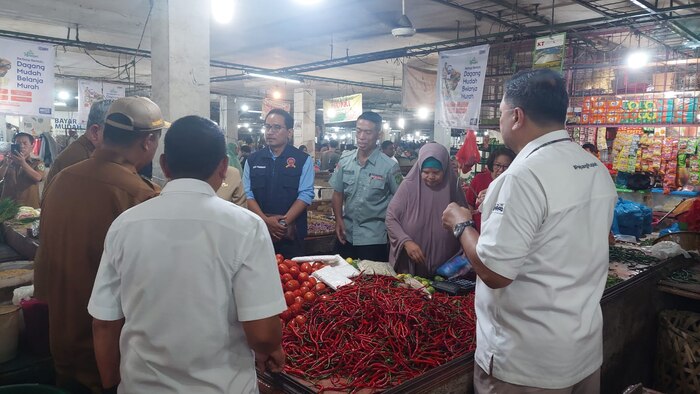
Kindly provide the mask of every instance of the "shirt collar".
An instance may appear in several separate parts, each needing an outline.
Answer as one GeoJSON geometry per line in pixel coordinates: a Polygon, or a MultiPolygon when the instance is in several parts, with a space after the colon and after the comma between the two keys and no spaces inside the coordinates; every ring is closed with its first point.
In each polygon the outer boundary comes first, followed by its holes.
{"type": "Polygon", "coordinates": [[[95,150],[95,146],[94,145],[88,138],[86,134],[84,134],[78,138],[75,142],[80,144],[82,145],[91,152],[95,150]]]}
{"type": "MultiPolygon", "coordinates": [[[[377,146],[367,159],[367,161],[371,163],[373,165],[375,165],[378,159],[378,157],[380,153],[380,149],[377,146]]],[[[357,149],[357,151],[355,155],[355,159],[359,164],[359,160],[358,156],[359,154],[359,149],[357,149]]]]}
{"type": "Polygon", "coordinates": [[[161,191],[161,195],[172,193],[199,193],[211,196],[215,196],[216,194],[212,187],[207,183],[198,179],[188,178],[183,178],[179,179],[175,179],[168,182],[161,191]]]}
{"type": "Polygon", "coordinates": [[[571,139],[567,131],[562,129],[550,132],[531,141],[518,153],[514,162],[517,161],[523,160],[528,157],[531,153],[543,145],[560,139],[571,139]]]}

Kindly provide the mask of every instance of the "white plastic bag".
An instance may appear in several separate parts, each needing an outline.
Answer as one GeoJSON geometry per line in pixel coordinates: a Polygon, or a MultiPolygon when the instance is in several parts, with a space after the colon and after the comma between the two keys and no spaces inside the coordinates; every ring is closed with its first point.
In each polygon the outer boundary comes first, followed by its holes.
{"type": "Polygon", "coordinates": [[[691,258],[690,254],[683,249],[679,244],[671,241],[662,241],[650,247],[643,247],[642,250],[646,253],[651,255],[661,260],[665,260],[682,254],[686,258],[691,258]]]}
{"type": "Polygon", "coordinates": [[[30,299],[33,297],[34,289],[34,285],[28,285],[30,286],[25,286],[14,289],[12,303],[15,305],[19,305],[21,301],[30,299]]]}

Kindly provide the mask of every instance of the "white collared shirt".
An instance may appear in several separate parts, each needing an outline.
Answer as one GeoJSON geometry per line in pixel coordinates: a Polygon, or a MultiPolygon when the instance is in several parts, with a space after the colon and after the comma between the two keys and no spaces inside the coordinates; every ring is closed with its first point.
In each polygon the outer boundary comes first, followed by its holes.
{"type": "Polygon", "coordinates": [[[605,285],[608,268],[608,236],[617,195],[613,182],[603,164],[569,139],[565,129],[547,134],[527,144],[506,171],[491,183],[483,205],[482,230],[476,249],[479,257],[490,270],[513,281],[508,287],[493,290],[479,280],[476,288],[477,346],[475,361],[487,372],[491,371],[495,378],[513,384],[551,389],[565,388],[579,382],[602,365],[602,313],[599,305],[605,285]]]}
{"type": "Polygon", "coordinates": [[[126,317],[120,340],[121,362],[121,382],[118,393],[258,393],[253,353],[247,343],[241,323],[275,316],[286,309],[272,244],[263,221],[250,212],[218,197],[207,183],[192,179],[179,179],[167,183],[160,196],[145,202],[125,212],[114,221],[106,237],[104,251],[88,308],[91,315],[100,320],[113,321],[126,317]]]}

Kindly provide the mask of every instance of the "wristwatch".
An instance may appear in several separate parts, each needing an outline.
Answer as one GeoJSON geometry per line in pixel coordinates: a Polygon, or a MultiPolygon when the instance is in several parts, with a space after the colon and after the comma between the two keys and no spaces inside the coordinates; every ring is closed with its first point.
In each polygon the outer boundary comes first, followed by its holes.
{"type": "Polygon", "coordinates": [[[470,226],[474,227],[475,222],[472,220],[467,220],[469,221],[462,222],[455,225],[453,229],[453,234],[455,238],[459,239],[465,228],[470,226]]]}

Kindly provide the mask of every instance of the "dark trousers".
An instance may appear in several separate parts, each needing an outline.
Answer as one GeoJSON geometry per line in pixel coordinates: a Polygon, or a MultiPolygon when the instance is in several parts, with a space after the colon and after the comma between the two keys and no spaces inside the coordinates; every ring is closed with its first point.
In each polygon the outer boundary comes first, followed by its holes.
{"type": "Polygon", "coordinates": [[[355,246],[348,242],[342,244],[336,240],[336,253],[346,258],[350,257],[354,259],[368,260],[380,262],[388,262],[389,250],[388,244],[379,244],[355,246]]]}
{"type": "Polygon", "coordinates": [[[295,257],[304,256],[304,247],[303,240],[292,240],[287,239],[272,243],[276,254],[280,254],[286,258],[286,259],[290,259],[295,257]]]}

